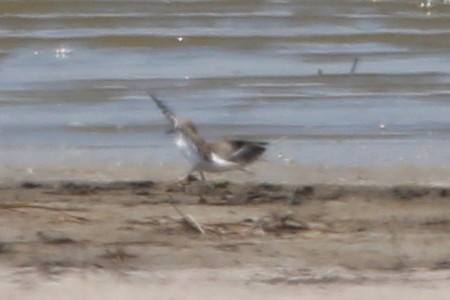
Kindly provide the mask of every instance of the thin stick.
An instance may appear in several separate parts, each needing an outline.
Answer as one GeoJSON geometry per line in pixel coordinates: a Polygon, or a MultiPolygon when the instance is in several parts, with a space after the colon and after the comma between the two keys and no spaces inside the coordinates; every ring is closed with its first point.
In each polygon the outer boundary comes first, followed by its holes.
{"type": "Polygon", "coordinates": [[[179,213],[182,218],[183,223],[187,225],[191,228],[197,231],[202,234],[205,234],[205,231],[199,223],[191,216],[187,214],[184,214],[178,207],[173,204],[172,203],[172,207],[179,213]]]}
{"type": "Polygon", "coordinates": [[[357,56],[354,60],[353,65],[351,69],[350,73],[353,74],[355,73],[357,67],[358,61],[359,60],[357,56]]]}
{"type": "Polygon", "coordinates": [[[18,209],[22,208],[35,209],[41,209],[53,211],[78,211],[82,212],[83,211],[87,211],[87,209],[81,208],[67,208],[51,207],[47,206],[37,205],[22,203],[1,203],[0,205],[0,209],[18,209]]]}

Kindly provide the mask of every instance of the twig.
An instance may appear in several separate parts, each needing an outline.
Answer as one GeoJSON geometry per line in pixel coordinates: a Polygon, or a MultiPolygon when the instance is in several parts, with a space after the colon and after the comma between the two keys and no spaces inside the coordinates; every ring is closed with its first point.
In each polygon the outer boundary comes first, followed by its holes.
{"type": "Polygon", "coordinates": [[[51,207],[47,206],[37,205],[18,203],[4,203],[0,204],[0,209],[17,209],[24,208],[37,209],[41,209],[53,211],[87,211],[87,209],[83,208],[67,208],[51,207]]]}
{"type": "Polygon", "coordinates": [[[355,73],[357,67],[358,61],[359,60],[357,56],[354,60],[350,73],[353,74],[355,73]]]}
{"type": "Polygon", "coordinates": [[[205,231],[201,225],[191,216],[187,214],[184,214],[178,207],[173,204],[172,203],[172,207],[179,213],[182,218],[182,222],[191,228],[195,230],[201,234],[205,234],[205,231]]]}

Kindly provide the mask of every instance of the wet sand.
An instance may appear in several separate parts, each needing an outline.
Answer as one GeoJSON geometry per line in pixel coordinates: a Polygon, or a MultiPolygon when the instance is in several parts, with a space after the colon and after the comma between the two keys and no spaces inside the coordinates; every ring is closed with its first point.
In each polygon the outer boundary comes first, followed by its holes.
{"type": "Polygon", "coordinates": [[[0,277],[0,296],[12,299],[48,299],[49,294],[67,299],[107,297],[145,299],[157,293],[159,299],[198,299],[213,295],[218,299],[242,298],[255,299],[269,294],[278,299],[289,299],[303,296],[309,299],[325,299],[331,296],[346,299],[355,299],[364,295],[367,300],[389,295],[398,299],[421,299],[425,296],[444,300],[450,290],[450,188],[414,185],[381,186],[365,185],[286,185],[255,183],[232,183],[227,181],[178,183],[146,181],[127,181],[105,183],[67,181],[63,182],[26,182],[4,185],[0,190],[0,277]]]}

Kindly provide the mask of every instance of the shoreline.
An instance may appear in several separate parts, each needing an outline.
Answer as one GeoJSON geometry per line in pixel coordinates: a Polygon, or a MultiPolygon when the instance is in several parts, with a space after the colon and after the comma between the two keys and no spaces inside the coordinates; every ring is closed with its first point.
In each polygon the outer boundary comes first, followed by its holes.
{"type": "MultiPolygon", "coordinates": [[[[362,186],[367,185],[374,186],[419,185],[443,187],[450,186],[450,168],[446,166],[416,165],[403,164],[374,167],[363,166],[315,165],[304,165],[293,162],[263,161],[251,166],[250,171],[254,174],[250,175],[240,172],[217,173],[207,174],[207,181],[228,181],[236,183],[264,183],[292,185],[302,184],[309,185],[324,184],[362,186]]],[[[155,165],[146,163],[85,161],[81,161],[54,165],[31,165],[27,167],[9,166],[4,164],[0,166],[0,186],[11,185],[26,181],[37,182],[56,182],[61,181],[109,183],[119,181],[140,181],[145,180],[159,182],[172,182],[184,176],[188,167],[183,161],[178,163],[162,163],[155,165]]]]}

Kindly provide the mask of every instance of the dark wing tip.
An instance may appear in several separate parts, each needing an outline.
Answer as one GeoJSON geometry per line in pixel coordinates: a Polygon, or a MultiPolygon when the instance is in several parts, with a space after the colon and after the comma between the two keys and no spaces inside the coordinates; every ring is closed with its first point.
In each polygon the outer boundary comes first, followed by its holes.
{"type": "Polygon", "coordinates": [[[168,107],[160,100],[153,94],[150,92],[148,92],[148,94],[154,102],[155,102],[159,109],[160,109],[164,112],[166,110],[168,110],[168,107]]]}
{"type": "Polygon", "coordinates": [[[153,94],[150,92],[148,92],[148,94],[156,104],[166,117],[173,126],[176,126],[177,121],[176,118],[175,114],[169,109],[167,105],[166,105],[153,94]]]}
{"type": "Polygon", "coordinates": [[[228,158],[232,161],[247,164],[251,163],[258,159],[266,150],[268,143],[264,142],[258,142],[238,140],[230,141],[232,145],[235,150],[233,154],[228,158]]]}

